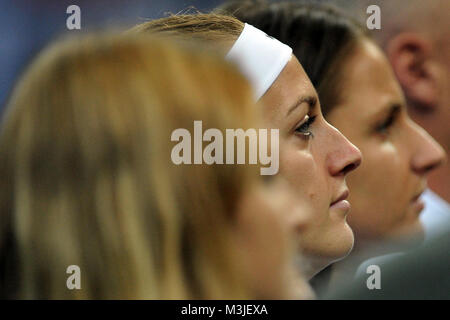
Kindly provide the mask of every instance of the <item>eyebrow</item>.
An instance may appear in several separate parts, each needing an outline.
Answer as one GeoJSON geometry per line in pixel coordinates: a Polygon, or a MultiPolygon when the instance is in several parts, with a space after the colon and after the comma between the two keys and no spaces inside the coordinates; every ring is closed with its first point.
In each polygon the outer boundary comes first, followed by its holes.
{"type": "Polygon", "coordinates": [[[302,104],[305,103],[307,103],[309,107],[309,113],[317,104],[317,98],[314,96],[302,96],[294,105],[290,107],[286,115],[287,117],[291,113],[302,104]]]}

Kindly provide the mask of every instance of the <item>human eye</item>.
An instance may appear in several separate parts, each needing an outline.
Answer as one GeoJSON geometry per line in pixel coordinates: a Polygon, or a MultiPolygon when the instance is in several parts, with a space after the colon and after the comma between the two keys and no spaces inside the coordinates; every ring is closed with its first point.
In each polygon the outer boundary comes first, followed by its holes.
{"type": "Polygon", "coordinates": [[[307,115],[303,118],[303,119],[298,125],[295,130],[295,133],[307,138],[313,137],[313,134],[310,129],[312,125],[316,119],[316,116],[309,117],[311,116],[307,115]]]}
{"type": "Polygon", "coordinates": [[[390,129],[391,129],[396,119],[396,114],[391,114],[389,116],[376,126],[376,132],[377,132],[384,135],[388,134],[390,129]]]}
{"type": "Polygon", "coordinates": [[[402,106],[399,104],[394,104],[391,108],[391,109],[388,115],[375,126],[375,132],[384,136],[387,136],[390,132],[390,131],[395,124],[397,120],[397,119],[402,111],[402,106]]]}

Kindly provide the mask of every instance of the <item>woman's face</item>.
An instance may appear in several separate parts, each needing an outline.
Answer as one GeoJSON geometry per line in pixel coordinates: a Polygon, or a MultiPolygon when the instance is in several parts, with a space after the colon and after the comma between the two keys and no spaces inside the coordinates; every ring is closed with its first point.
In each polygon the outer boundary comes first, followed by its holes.
{"type": "Polygon", "coordinates": [[[250,280],[249,284],[258,299],[306,299],[315,297],[312,290],[301,270],[295,264],[295,258],[299,248],[299,240],[296,234],[298,229],[311,214],[311,209],[309,205],[299,200],[288,185],[282,178],[275,177],[269,182],[263,183],[262,179],[247,189],[239,204],[236,216],[236,234],[237,246],[240,250],[241,256],[239,260],[245,279],[250,280]]]}
{"type": "Polygon", "coordinates": [[[353,233],[346,221],[350,206],[346,199],[348,195],[348,189],[345,181],[347,174],[358,166],[361,160],[361,155],[358,149],[347,140],[340,132],[325,121],[320,110],[320,104],[315,90],[302,67],[296,58],[292,58],[272,86],[261,99],[265,127],[279,129],[280,141],[280,168],[279,173],[288,181],[298,200],[308,205],[311,209],[308,218],[304,219],[298,234],[304,256],[321,259],[327,263],[345,256],[351,249],[353,245],[353,233]]]}
{"type": "Polygon", "coordinates": [[[328,121],[335,126],[355,144],[362,152],[364,161],[360,168],[348,178],[348,184],[351,192],[349,197],[353,209],[349,217],[349,222],[358,239],[379,238],[408,234],[420,235],[421,227],[418,217],[424,205],[418,198],[426,187],[426,174],[444,160],[444,153],[440,146],[421,128],[410,119],[405,108],[405,101],[401,90],[383,53],[370,40],[362,40],[343,68],[341,86],[342,96],[338,105],[333,107],[327,117],[328,121]]]}

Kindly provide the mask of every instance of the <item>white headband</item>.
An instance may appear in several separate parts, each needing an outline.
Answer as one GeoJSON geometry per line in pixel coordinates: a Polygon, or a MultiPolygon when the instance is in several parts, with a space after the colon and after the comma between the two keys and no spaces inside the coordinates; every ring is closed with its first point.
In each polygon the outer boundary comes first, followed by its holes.
{"type": "Polygon", "coordinates": [[[284,68],[290,59],[292,54],[292,49],[288,46],[284,44],[260,30],[248,24],[245,24],[243,31],[228,53],[226,59],[236,64],[245,77],[249,80],[252,85],[255,92],[255,99],[258,101],[271,86],[284,68]]]}

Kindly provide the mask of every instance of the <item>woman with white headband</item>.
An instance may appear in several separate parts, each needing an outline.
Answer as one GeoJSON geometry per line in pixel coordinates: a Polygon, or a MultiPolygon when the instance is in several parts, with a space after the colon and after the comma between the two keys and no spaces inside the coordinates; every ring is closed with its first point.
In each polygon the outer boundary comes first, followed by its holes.
{"type": "Polygon", "coordinates": [[[254,126],[255,109],[250,86],[240,73],[216,55],[186,48],[159,37],[136,36],[91,35],[57,42],[45,49],[26,71],[12,93],[0,131],[0,299],[282,299],[311,297],[311,289],[292,264],[298,243],[295,233],[297,224],[307,213],[286,184],[281,181],[266,184],[251,165],[212,166],[178,166],[170,162],[170,145],[166,139],[177,128],[186,128],[195,119],[204,119],[205,126],[217,128],[246,128],[254,126]]]}
{"type": "Polygon", "coordinates": [[[331,263],[344,257],[351,251],[354,239],[352,231],[346,222],[346,217],[350,209],[350,204],[346,199],[349,193],[345,180],[347,174],[361,163],[361,152],[353,145],[337,130],[326,122],[322,115],[317,93],[299,62],[292,54],[291,48],[268,36],[260,30],[231,17],[213,14],[197,14],[195,15],[177,15],[151,21],[137,26],[130,32],[157,32],[183,39],[190,38],[213,43],[223,50],[227,59],[237,64],[241,71],[253,85],[255,99],[259,100],[265,127],[279,130],[279,173],[287,180],[298,196],[310,209],[311,214],[298,229],[298,235],[301,242],[303,257],[303,269],[309,278],[331,263]]]}
{"type": "MultiPolygon", "coordinates": [[[[333,290],[351,281],[359,265],[365,276],[367,266],[378,263],[364,261],[373,257],[406,250],[419,244],[423,237],[421,194],[426,186],[428,176],[445,161],[445,153],[432,137],[412,121],[407,111],[407,102],[387,58],[370,36],[365,25],[333,6],[320,4],[304,4],[292,1],[272,3],[251,0],[226,3],[221,9],[235,14],[238,18],[262,28],[272,36],[291,45],[295,56],[300,60],[317,90],[324,107],[324,117],[350,138],[363,153],[364,163],[359,170],[349,177],[348,182],[351,192],[352,211],[348,221],[355,234],[355,246],[351,255],[315,278],[316,285],[333,290]]],[[[422,61],[413,73],[418,75],[426,63],[422,61]]],[[[365,278],[362,286],[366,288],[365,278]]],[[[405,49],[405,56],[410,53],[405,49]]]]}

